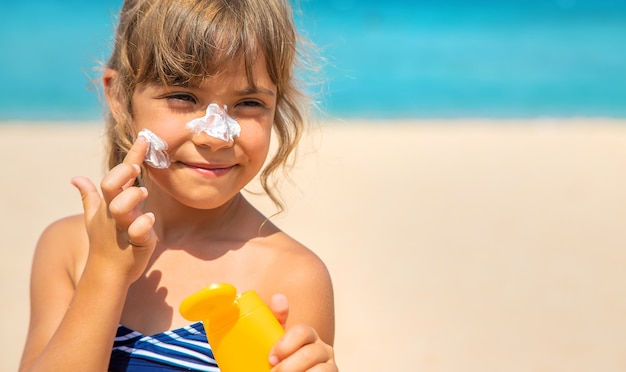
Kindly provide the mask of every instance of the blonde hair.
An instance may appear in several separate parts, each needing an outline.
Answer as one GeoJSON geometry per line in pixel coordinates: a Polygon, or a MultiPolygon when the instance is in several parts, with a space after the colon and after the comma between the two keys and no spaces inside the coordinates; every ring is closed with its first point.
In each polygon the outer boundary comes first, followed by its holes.
{"type": "Polygon", "coordinates": [[[277,105],[273,128],[277,136],[278,145],[273,157],[266,165],[259,175],[260,182],[264,190],[280,211],[285,209],[274,190],[277,178],[274,173],[280,169],[285,170],[308,122],[312,102],[303,91],[296,75],[295,68],[302,60],[300,50],[301,40],[296,30],[291,9],[288,0],[126,0],[122,6],[116,31],[113,52],[106,66],[117,72],[110,86],[110,94],[121,104],[106,116],[109,149],[108,164],[110,168],[120,163],[132,145],[135,133],[132,123],[132,99],[135,88],[141,83],[154,82],[166,85],[181,85],[198,83],[202,78],[216,74],[225,69],[231,62],[243,59],[249,83],[254,88],[252,69],[257,57],[261,55],[266,59],[268,74],[277,88],[277,105]]]}

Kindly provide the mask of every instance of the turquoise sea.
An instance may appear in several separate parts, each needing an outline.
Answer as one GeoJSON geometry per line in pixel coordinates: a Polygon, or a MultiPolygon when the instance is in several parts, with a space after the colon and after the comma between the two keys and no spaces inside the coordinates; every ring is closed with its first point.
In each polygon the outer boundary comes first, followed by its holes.
{"type": "MultiPolygon", "coordinates": [[[[297,21],[302,33],[319,46],[325,58],[321,105],[331,116],[366,118],[443,118],[466,117],[519,118],[546,117],[605,117],[626,118],[626,0],[293,0],[298,4],[297,21]]],[[[90,87],[90,79],[97,76],[94,67],[107,57],[116,13],[122,0],[32,0],[27,2],[7,1],[0,2],[0,120],[99,120],[101,113],[98,92],[90,87]]]]}

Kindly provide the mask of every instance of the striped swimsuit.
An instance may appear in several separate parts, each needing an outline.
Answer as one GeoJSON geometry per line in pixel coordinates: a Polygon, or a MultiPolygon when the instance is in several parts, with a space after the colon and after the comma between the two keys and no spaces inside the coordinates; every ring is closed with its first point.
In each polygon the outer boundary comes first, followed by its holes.
{"type": "Polygon", "coordinates": [[[148,371],[154,372],[161,371],[194,371],[219,372],[211,349],[208,344],[206,334],[202,323],[198,322],[188,326],[150,336],[145,336],[140,333],[119,325],[114,343],[109,366],[109,371],[115,372],[148,371]]]}

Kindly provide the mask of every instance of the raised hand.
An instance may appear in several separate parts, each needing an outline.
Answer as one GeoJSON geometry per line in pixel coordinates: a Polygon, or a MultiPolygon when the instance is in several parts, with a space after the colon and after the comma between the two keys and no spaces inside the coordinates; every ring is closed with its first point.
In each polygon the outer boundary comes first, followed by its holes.
{"type": "Polygon", "coordinates": [[[102,198],[93,183],[87,178],[77,177],[72,180],[72,184],[80,191],[83,203],[85,222],[90,244],[89,255],[87,265],[97,265],[99,270],[105,270],[107,275],[112,274],[130,284],[139,278],[145,269],[149,259],[153,252],[156,242],[155,234],[152,228],[154,223],[154,214],[140,211],[139,204],[149,196],[147,190],[143,187],[132,186],[140,173],[140,165],[143,161],[148,145],[147,141],[143,137],[139,137],[129,151],[123,162],[109,171],[102,180],[100,186],[102,193],[102,198]]]}

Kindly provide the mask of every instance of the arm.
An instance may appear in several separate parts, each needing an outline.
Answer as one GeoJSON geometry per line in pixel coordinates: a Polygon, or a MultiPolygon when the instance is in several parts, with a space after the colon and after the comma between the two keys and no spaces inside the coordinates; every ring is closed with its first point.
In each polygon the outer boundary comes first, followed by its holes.
{"type": "Polygon", "coordinates": [[[32,268],[31,295],[31,323],[19,371],[57,370],[62,371],[82,370],[91,371],[106,370],[116,329],[122,312],[128,288],[144,271],[155,244],[155,239],[152,227],[154,220],[151,215],[142,214],[137,205],[147,196],[145,190],[130,186],[139,173],[138,164],[142,163],[147,144],[139,140],[133,147],[124,161],[107,174],[101,184],[103,198],[92,183],[84,178],[75,178],[72,183],[79,189],[83,200],[84,222],[79,219],[63,220],[53,225],[44,232],[37,247],[32,268]],[[88,245],[88,253],[83,272],[75,268],[79,251],[85,251],[88,245]],[[141,245],[130,245],[131,240],[141,245]]]}
{"type": "Polygon", "coordinates": [[[80,250],[76,245],[82,239],[86,245],[86,236],[81,239],[73,237],[85,235],[82,218],[73,218],[60,221],[50,226],[42,235],[36,249],[32,267],[31,280],[31,309],[29,329],[20,367],[20,371],[35,370],[102,370],[107,366],[111,348],[125,293],[125,289],[114,283],[102,283],[98,276],[90,274],[88,269],[78,283],[73,282],[73,270],[72,265],[77,258],[75,254],[80,250]]]}
{"type": "Polygon", "coordinates": [[[291,259],[288,267],[294,268],[283,279],[282,292],[286,295],[274,295],[270,306],[281,323],[285,325],[286,333],[282,339],[276,344],[270,353],[270,361],[273,366],[272,372],[289,371],[337,371],[333,349],[335,320],[334,315],[334,304],[332,284],[329,274],[325,266],[318,257],[311,253],[297,259],[291,259]]]}

